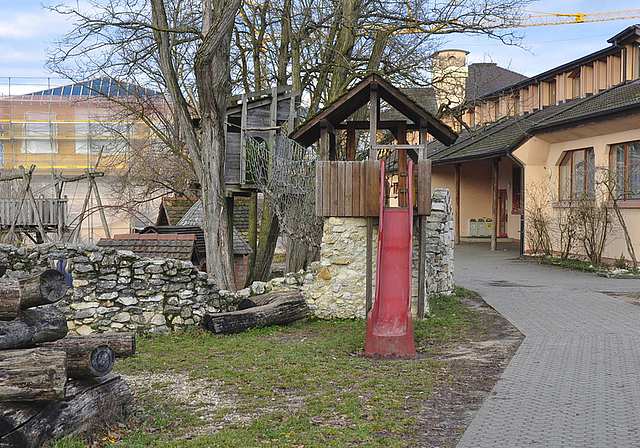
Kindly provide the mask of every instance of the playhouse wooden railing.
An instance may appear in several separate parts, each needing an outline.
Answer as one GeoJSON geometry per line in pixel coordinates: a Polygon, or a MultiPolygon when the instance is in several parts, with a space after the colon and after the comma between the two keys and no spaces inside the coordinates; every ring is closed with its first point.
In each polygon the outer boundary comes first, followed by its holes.
{"type": "MultiPolygon", "coordinates": [[[[316,161],[316,215],[326,217],[377,217],[379,213],[380,177],[380,160],[372,161],[316,161]]],[[[416,164],[414,185],[419,194],[415,194],[417,211],[415,215],[422,216],[429,215],[431,210],[430,171],[431,160],[419,159],[416,164]]]]}
{"type": "MultiPolygon", "coordinates": [[[[60,223],[64,226],[66,224],[67,208],[68,199],[45,199],[41,198],[34,201],[36,207],[43,225],[50,228],[57,228],[60,223]]],[[[19,199],[7,198],[0,198],[0,226],[7,227],[11,226],[20,203],[19,199]]],[[[21,209],[17,220],[16,225],[22,227],[38,227],[37,219],[29,201],[25,201],[21,209]]]]}

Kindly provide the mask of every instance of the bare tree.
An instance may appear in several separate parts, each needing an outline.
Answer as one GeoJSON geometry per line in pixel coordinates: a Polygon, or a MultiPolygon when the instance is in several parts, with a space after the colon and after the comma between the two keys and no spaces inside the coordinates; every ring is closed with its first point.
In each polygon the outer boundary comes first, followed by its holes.
{"type": "Polygon", "coordinates": [[[90,0],[91,9],[87,13],[78,7],[54,7],[56,11],[72,16],[76,26],[57,47],[50,64],[55,71],[74,78],[85,77],[90,72],[131,79],[139,76],[169,92],[171,103],[171,110],[182,140],[201,183],[208,271],[222,288],[235,289],[224,179],[225,127],[226,107],[231,94],[230,69],[231,33],[241,0],[113,0],[106,3],[95,0],[90,0]],[[194,113],[199,117],[199,122],[192,119],[194,113]]]}

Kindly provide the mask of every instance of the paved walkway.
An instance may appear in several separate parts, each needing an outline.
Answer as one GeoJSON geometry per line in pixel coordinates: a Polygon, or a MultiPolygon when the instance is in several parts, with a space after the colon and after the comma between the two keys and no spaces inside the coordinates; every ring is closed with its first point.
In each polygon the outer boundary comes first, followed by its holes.
{"type": "Polygon", "coordinates": [[[458,444],[458,448],[513,448],[534,446],[555,448],[640,447],[640,307],[610,296],[604,292],[627,293],[635,298],[640,294],[640,280],[616,280],[602,278],[589,274],[542,266],[529,262],[517,260],[517,247],[512,244],[501,244],[498,252],[490,252],[488,244],[461,243],[455,251],[456,284],[479,293],[483,299],[516,326],[526,337],[524,341],[458,444]]]}

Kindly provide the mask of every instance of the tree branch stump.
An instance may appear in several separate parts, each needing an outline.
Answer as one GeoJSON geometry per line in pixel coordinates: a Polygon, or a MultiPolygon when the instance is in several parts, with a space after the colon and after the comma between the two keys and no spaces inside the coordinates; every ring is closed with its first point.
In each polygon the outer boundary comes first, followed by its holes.
{"type": "Polygon", "coordinates": [[[53,341],[63,338],[68,332],[67,322],[65,314],[57,308],[52,307],[48,308],[38,308],[20,311],[17,318],[11,321],[0,321],[0,350],[27,348],[32,347],[39,343],[53,341]]]}
{"type": "Polygon", "coordinates": [[[33,349],[0,351],[0,402],[13,401],[45,401],[62,400],[65,396],[65,385],[67,381],[67,356],[65,351],[56,349],[37,348],[33,349]]]}
{"type": "Polygon", "coordinates": [[[243,301],[246,308],[238,311],[212,315],[206,313],[203,318],[203,327],[214,334],[225,334],[238,333],[254,327],[286,324],[309,316],[311,311],[299,291],[280,291],[252,297],[243,301]],[[255,306],[250,306],[250,301],[255,306]]]}

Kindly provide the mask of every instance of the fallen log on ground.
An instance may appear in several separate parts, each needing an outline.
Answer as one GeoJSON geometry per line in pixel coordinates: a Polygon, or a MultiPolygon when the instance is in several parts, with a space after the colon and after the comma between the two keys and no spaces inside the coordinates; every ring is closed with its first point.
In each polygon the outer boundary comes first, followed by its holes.
{"type": "Polygon", "coordinates": [[[0,351],[0,402],[13,401],[45,401],[62,400],[65,396],[65,385],[67,381],[67,356],[65,351],[58,349],[36,348],[32,349],[0,351]]]}
{"type": "Polygon", "coordinates": [[[0,350],[27,348],[43,342],[55,341],[64,337],[68,331],[67,322],[65,314],[57,308],[51,307],[47,308],[39,308],[24,310],[20,310],[16,319],[9,321],[0,321],[0,350]]]}
{"type": "Polygon", "coordinates": [[[0,280],[0,320],[10,320],[16,318],[20,309],[27,309],[42,305],[52,304],[62,299],[67,291],[67,286],[66,279],[62,273],[53,269],[48,269],[21,279],[4,279],[0,280]]]}
{"type": "Polygon", "coordinates": [[[81,336],[67,336],[61,339],[51,342],[40,344],[40,346],[47,347],[67,347],[77,345],[83,345],[89,343],[96,345],[108,345],[113,351],[116,358],[123,358],[135,355],[136,346],[135,333],[131,332],[124,332],[122,333],[104,333],[81,336]]]}
{"type": "Polygon", "coordinates": [[[131,411],[132,399],[128,385],[119,375],[111,374],[99,379],[70,381],[66,388],[66,399],[61,402],[28,404],[24,403],[0,403],[0,448],[10,447],[25,448],[38,447],[48,441],[55,440],[74,433],[82,432],[97,424],[111,425],[115,419],[131,411]]]}
{"type": "Polygon", "coordinates": [[[280,292],[273,292],[259,296],[255,296],[245,302],[243,306],[247,308],[238,311],[211,315],[206,313],[203,318],[203,327],[214,334],[228,334],[241,332],[259,326],[267,326],[285,324],[301,319],[310,315],[310,309],[299,291],[282,291],[280,292]],[[250,301],[255,306],[250,306],[250,301]]]}

